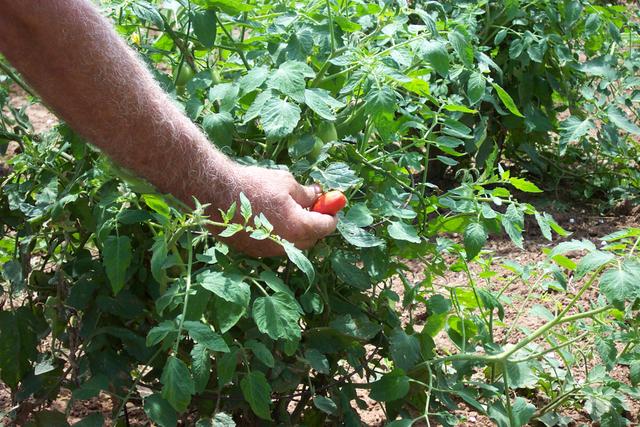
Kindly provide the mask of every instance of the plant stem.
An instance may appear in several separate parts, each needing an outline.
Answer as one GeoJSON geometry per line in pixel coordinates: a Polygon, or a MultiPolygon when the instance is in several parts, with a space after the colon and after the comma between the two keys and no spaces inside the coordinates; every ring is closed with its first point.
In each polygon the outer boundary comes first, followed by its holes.
{"type": "Polygon", "coordinates": [[[191,279],[192,266],[193,262],[193,256],[192,239],[190,231],[187,232],[188,250],[188,257],[186,277],[186,286],[183,309],[178,329],[178,333],[174,347],[174,353],[178,353],[179,345],[183,328],[184,320],[187,313],[188,304],[190,295],[191,279]]]}

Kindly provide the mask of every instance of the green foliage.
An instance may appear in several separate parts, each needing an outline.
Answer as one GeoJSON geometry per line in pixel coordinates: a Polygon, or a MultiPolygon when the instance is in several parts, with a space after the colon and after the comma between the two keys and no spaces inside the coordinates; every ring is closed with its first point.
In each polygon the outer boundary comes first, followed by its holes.
{"type": "MultiPolygon", "coordinates": [[[[579,403],[599,425],[624,425],[627,396],[637,396],[637,390],[613,378],[612,368],[629,365],[631,385],[639,382],[638,324],[640,265],[636,253],[640,230],[630,229],[606,237],[604,246],[578,240],[557,244],[541,261],[526,266],[494,260],[483,248],[491,237],[504,233],[517,248],[525,247],[524,230],[534,220],[546,240],[567,234],[550,216],[519,200],[520,193],[536,194],[570,175],[583,196],[609,189],[613,199],[634,197],[640,182],[636,165],[638,82],[637,34],[623,8],[576,1],[522,2],[331,2],[278,3],[201,0],[189,2],[110,2],[106,7],[119,29],[157,70],[191,68],[195,73],[183,82],[158,70],[155,76],[218,147],[242,163],[290,170],[299,181],[344,191],[350,199],[335,232],[306,253],[274,235],[270,221],[242,195],[218,223],[207,220],[202,205],[187,214],[177,202],[113,166],[63,124],[44,136],[33,133],[24,112],[7,105],[9,80],[0,75],[0,138],[17,142],[22,150],[11,159],[0,197],[0,261],[5,305],[0,312],[0,375],[16,402],[51,400],[66,386],[77,401],[108,393],[118,405],[112,417],[119,418],[127,401],[139,402],[153,423],[172,426],[186,413],[198,414],[197,426],[267,424],[357,424],[356,404],[363,389],[384,406],[391,426],[408,426],[427,417],[444,425],[455,425],[455,410],[464,404],[504,426],[519,426],[536,420],[548,425],[566,425],[560,406],[579,403]],[[283,245],[287,258],[251,260],[227,247],[221,238],[244,232],[283,245]],[[510,282],[529,284],[532,314],[544,321],[532,331],[505,317],[510,282]],[[573,377],[585,354],[599,355],[584,381],[573,377]],[[437,279],[449,271],[466,273],[466,282],[438,286],[437,279]],[[450,340],[446,349],[436,346],[434,337],[450,340]],[[409,266],[419,266],[425,275],[412,275],[409,266]],[[584,296],[599,286],[600,298],[584,296]],[[208,231],[212,225],[223,231],[216,236],[208,231]],[[231,222],[237,210],[243,223],[231,222]]],[[[59,422],[62,414],[42,410],[32,416],[43,425],[59,422]]],[[[97,426],[103,419],[92,415],[81,422],[97,426]]]]}

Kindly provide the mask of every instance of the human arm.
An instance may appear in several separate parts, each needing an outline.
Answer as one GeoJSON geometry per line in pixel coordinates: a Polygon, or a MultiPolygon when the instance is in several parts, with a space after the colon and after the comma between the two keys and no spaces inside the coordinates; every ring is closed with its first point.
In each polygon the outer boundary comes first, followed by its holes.
{"type": "MultiPolygon", "coordinates": [[[[335,229],[336,218],[304,210],[315,201],[317,189],[300,185],[286,172],[240,166],[215,149],[198,128],[169,99],[137,56],[116,33],[112,27],[87,0],[0,0],[0,51],[50,106],[80,134],[118,163],[145,178],[163,192],[170,193],[190,205],[194,197],[203,203],[211,203],[211,215],[217,217],[217,208],[225,209],[243,192],[250,200],[255,212],[262,212],[272,223],[276,233],[302,248],[310,247],[319,239],[335,229]]],[[[250,255],[267,256],[283,253],[280,248],[268,241],[251,241],[245,234],[237,234],[229,243],[250,255]]]]}

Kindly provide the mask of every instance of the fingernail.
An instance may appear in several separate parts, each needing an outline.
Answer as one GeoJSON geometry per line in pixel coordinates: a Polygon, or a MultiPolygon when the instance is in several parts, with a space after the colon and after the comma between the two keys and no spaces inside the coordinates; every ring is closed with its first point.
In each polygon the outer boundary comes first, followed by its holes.
{"type": "Polygon", "coordinates": [[[314,185],[313,183],[313,187],[316,194],[321,194],[323,193],[322,186],[321,188],[320,184],[315,183],[314,185]]]}

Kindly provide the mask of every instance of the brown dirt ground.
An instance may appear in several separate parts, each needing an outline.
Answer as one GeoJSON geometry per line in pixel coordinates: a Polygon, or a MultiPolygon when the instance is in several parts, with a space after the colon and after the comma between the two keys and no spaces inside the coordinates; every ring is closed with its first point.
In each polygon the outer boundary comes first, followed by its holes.
{"type": "MultiPolygon", "coordinates": [[[[593,213],[592,209],[573,209],[553,215],[563,227],[573,233],[569,238],[574,239],[586,238],[596,242],[598,238],[619,229],[632,226],[640,227],[640,215],[637,209],[626,206],[613,216],[603,216],[593,213]]],[[[503,238],[491,238],[486,248],[491,252],[496,266],[508,259],[516,261],[522,265],[544,260],[543,249],[552,247],[559,242],[548,242],[540,234],[537,228],[528,223],[524,250],[519,250],[503,238]]],[[[70,393],[65,389],[59,397],[45,408],[64,412],[68,410],[69,422],[73,423],[90,413],[101,412],[107,421],[111,419],[112,401],[105,395],[88,401],[76,402],[69,409],[70,393]]],[[[30,101],[22,90],[12,89],[12,105],[18,108],[25,107],[36,132],[43,132],[49,130],[57,123],[57,119],[44,106],[30,101]]],[[[513,319],[523,304],[530,289],[528,284],[520,282],[512,285],[506,293],[514,303],[505,307],[505,319],[513,319]]],[[[364,392],[361,396],[369,406],[365,409],[359,409],[364,425],[371,426],[382,426],[385,422],[385,414],[380,405],[370,400],[364,392]]],[[[465,419],[461,426],[494,426],[488,418],[467,407],[462,406],[457,413],[465,419]]],[[[463,273],[448,272],[445,276],[436,280],[434,286],[436,291],[444,285],[464,284],[467,280],[463,273]]],[[[150,425],[141,408],[130,405],[128,411],[131,426],[150,425]]],[[[593,425],[586,413],[570,408],[562,413],[571,418],[575,426],[593,425]]],[[[518,321],[518,325],[532,329],[542,325],[541,319],[530,316],[526,310],[518,321]]],[[[12,408],[7,388],[0,382],[0,412],[12,408]]],[[[416,263],[409,263],[415,282],[424,278],[422,266],[416,263]]],[[[640,403],[630,402],[635,425],[640,425],[640,403]]],[[[438,337],[436,341],[439,348],[452,348],[446,337],[438,337]]],[[[507,341],[515,342],[524,335],[521,331],[515,329],[507,341]]],[[[424,308],[416,307],[413,314],[416,319],[424,318],[424,308]]],[[[556,295],[545,299],[543,303],[552,309],[556,295]]],[[[616,372],[622,381],[627,379],[628,373],[624,368],[616,372]]],[[[402,296],[403,288],[399,282],[393,289],[402,296]]],[[[510,273],[506,270],[498,268],[499,276],[506,277],[510,273]]],[[[473,273],[478,273],[481,268],[477,265],[472,265],[473,273]]],[[[502,287],[501,281],[489,286],[502,287]]],[[[595,297],[595,292],[585,298],[595,297]]],[[[432,421],[431,426],[438,425],[432,421]]]]}

